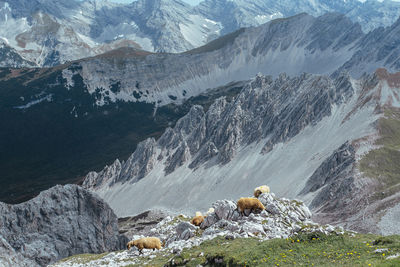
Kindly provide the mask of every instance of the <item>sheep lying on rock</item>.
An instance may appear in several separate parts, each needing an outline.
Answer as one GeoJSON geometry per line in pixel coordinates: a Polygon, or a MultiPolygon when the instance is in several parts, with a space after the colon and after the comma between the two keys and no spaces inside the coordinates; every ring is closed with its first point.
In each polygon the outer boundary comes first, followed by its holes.
{"type": "Polygon", "coordinates": [[[261,194],[266,193],[270,193],[270,189],[269,186],[265,185],[261,185],[263,186],[260,186],[254,189],[254,197],[258,198],[261,194]]]}
{"type": "Polygon", "coordinates": [[[256,198],[240,198],[237,203],[237,207],[240,213],[243,214],[244,212],[244,210],[248,209],[252,212],[259,210],[265,210],[265,208],[263,204],[256,198]]]}
{"type": "Polygon", "coordinates": [[[140,254],[144,254],[142,252],[143,249],[153,249],[153,251],[156,249],[160,250],[162,246],[161,243],[160,239],[156,237],[146,237],[135,240],[133,240],[127,243],[127,249],[129,250],[131,247],[136,246],[138,249],[140,254]]]}

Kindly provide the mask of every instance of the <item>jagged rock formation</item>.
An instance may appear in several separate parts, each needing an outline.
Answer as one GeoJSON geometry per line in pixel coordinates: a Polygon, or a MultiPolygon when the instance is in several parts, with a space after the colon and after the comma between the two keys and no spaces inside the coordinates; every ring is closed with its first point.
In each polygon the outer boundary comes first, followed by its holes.
{"type": "Polygon", "coordinates": [[[88,253],[101,253],[107,251],[120,249],[124,247],[126,238],[118,234],[117,218],[109,206],[99,198],[87,191],[75,185],[68,185],[64,186],[57,186],[43,192],[35,198],[27,202],[16,205],[11,205],[0,203],[0,244],[0,266],[46,266],[55,261],[75,254],[88,253]]]}
{"type": "MultiPolygon", "coordinates": [[[[335,227],[328,225],[318,225],[311,220],[311,212],[301,201],[276,198],[274,194],[262,194],[259,198],[267,209],[258,213],[250,213],[248,209],[245,211],[247,215],[240,215],[236,206],[236,202],[229,200],[219,200],[211,205],[215,208],[215,212],[208,215],[205,221],[199,228],[189,223],[190,217],[183,215],[175,216],[168,216],[147,231],[140,234],[129,236],[133,240],[145,236],[154,236],[158,237],[165,242],[165,247],[158,251],[144,250],[144,255],[139,255],[138,251],[135,247],[128,251],[124,251],[116,253],[111,253],[93,261],[85,263],[80,263],[79,266],[120,266],[123,264],[138,264],[145,257],[154,257],[158,255],[164,255],[167,253],[180,254],[184,248],[189,248],[200,245],[204,241],[213,239],[217,237],[223,237],[228,240],[239,238],[257,238],[261,241],[276,238],[287,238],[303,233],[326,234],[340,234],[344,233],[342,228],[335,227]]],[[[65,262],[60,262],[51,266],[60,267],[75,266],[76,262],[72,259],[65,262]]],[[[148,223],[153,223],[151,218],[148,223]]]]}
{"type": "Polygon", "coordinates": [[[243,27],[258,26],[273,19],[291,16],[304,12],[318,17],[327,12],[338,12],[346,15],[355,22],[359,22],[366,32],[381,26],[389,26],[398,18],[400,4],[393,1],[367,1],[362,3],[357,0],[344,1],[340,0],[298,0],[294,1],[252,0],[206,0],[193,7],[180,0],[141,0],[126,4],[119,4],[101,0],[87,1],[72,0],[68,2],[44,0],[38,1],[16,0],[12,1],[2,0],[0,4],[0,36],[8,39],[12,48],[16,49],[22,57],[41,66],[51,66],[89,56],[93,56],[120,47],[134,47],[155,52],[182,52],[201,46],[218,37],[243,27]]]}
{"type": "Polygon", "coordinates": [[[187,115],[178,121],[174,129],[168,128],[157,142],[153,139],[149,139],[139,144],[137,149],[125,163],[121,164],[117,159],[112,166],[106,168],[100,173],[89,173],[84,182],[84,187],[93,188],[104,186],[111,186],[116,183],[137,182],[153,170],[157,161],[163,162],[165,175],[169,174],[189,161],[189,167],[193,169],[215,157],[214,164],[225,164],[235,157],[239,147],[248,145],[269,138],[263,148],[263,154],[271,151],[274,145],[280,142],[284,142],[298,134],[308,125],[317,123],[324,117],[331,115],[332,105],[347,101],[354,93],[348,76],[343,76],[332,82],[328,77],[305,74],[299,77],[291,78],[282,73],[275,81],[269,76],[259,75],[246,87],[232,103],[228,103],[224,98],[217,100],[210,108],[206,114],[201,106],[194,106],[187,115]]]}
{"type": "MultiPolygon", "coordinates": [[[[121,164],[125,172],[112,172],[111,176],[106,175],[113,167],[108,167],[99,173],[89,173],[83,185],[99,193],[121,215],[127,215],[152,206],[184,210],[200,209],[220,196],[234,197],[261,184],[269,184],[280,196],[299,197],[306,200],[316,212],[315,216],[324,222],[347,223],[350,227],[361,229],[362,214],[368,206],[370,195],[376,188],[376,181],[359,172],[358,163],[373,146],[373,138],[377,133],[377,121],[387,108],[400,106],[398,74],[390,74],[385,70],[378,70],[375,74],[365,76],[357,81],[342,73],[334,79],[323,76],[305,74],[292,78],[282,74],[275,81],[270,77],[260,75],[253,79],[230,104],[221,97],[206,112],[200,107],[195,106],[173,129],[167,129],[159,141],[149,140],[143,143],[139,152],[135,152],[128,161],[121,164]],[[136,207],[126,207],[127,195],[148,194],[158,196],[145,202],[139,199],[136,207]],[[138,172],[136,166],[141,166],[144,172],[138,172]]],[[[376,231],[365,224],[363,230],[376,231]]]]}

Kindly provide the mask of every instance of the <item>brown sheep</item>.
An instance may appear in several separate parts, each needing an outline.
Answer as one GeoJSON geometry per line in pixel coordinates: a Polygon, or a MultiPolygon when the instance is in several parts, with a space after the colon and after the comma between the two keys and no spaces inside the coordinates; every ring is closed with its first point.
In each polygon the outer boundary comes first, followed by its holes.
{"type": "Polygon", "coordinates": [[[265,210],[265,208],[263,204],[256,198],[240,198],[237,203],[237,206],[240,213],[243,213],[245,209],[250,209],[251,211],[252,212],[256,210],[265,210]]]}
{"type": "Polygon", "coordinates": [[[190,223],[196,226],[200,226],[202,222],[203,222],[205,218],[205,217],[201,215],[199,216],[195,216],[195,217],[191,219],[190,223]]]}
{"type": "Polygon", "coordinates": [[[270,189],[269,186],[265,185],[261,185],[263,186],[260,186],[254,189],[254,197],[258,198],[261,194],[266,193],[270,193],[270,189]]]}
{"type": "Polygon", "coordinates": [[[162,246],[161,243],[160,239],[156,237],[145,237],[137,240],[133,240],[127,243],[127,249],[129,250],[132,246],[136,246],[138,249],[140,254],[144,254],[142,252],[143,249],[153,249],[153,251],[156,249],[160,250],[162,246]]]}
{"type": "Polygon", "coordinates": [[[201,212],[196,212],[195,217],[193,217],[190,221],[190,223],[196,226],[200,226],[203,221],[204,221],[205,217],[206,216],[203,216],[201,212]]]}

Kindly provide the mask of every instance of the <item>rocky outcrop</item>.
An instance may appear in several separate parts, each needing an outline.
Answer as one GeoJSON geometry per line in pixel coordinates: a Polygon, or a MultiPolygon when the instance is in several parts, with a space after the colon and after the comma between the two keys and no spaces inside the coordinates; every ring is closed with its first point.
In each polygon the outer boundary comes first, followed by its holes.
{"type": "Polygon", "coordinates": [[[57,186],[43,192],[35,198],[22,204],[12,205],[0,203],[0,246],[0,255],[11,255],[6,258],[0,256],[0,265],[5,266],[46,266],[55,261],[75,254],[86,253],[101,253],[107,251],[124,248],[126,239],[118,234],[117,218],[108,205],[95,195],[75,185],[67,185],[65,186],[57,186]]]}
{"type": "Polygon", "coordinates": [[[226,238],[253,237],[257,237],[262,239],[281,238],[285,238],[303,231],[324,231],[325,227],[319,226],[311,221],[311,212],[301,201],[276,198],[273,193],[266,193],[258,197],[266,208],[266,210],[259,213],[251,213],[248,209],[243,216],[239,213],[235,202],[231,200],[219,200],[211,205],[216,211],[207,215],[204,222],[198,227],[197,227],[185,221],[190,219],[183,215],[176,217],[168,216],[146,234],[157,236],[166,242],[166,248],[175,251],[179,251],[186,247],[195,246],[206,240],[212,239],[218,236],[225,236],[226,238]],[[275,211],[270,208],[275,206],[275,211]]]}
{"type": "Polygon", "coordinates": [[[285,238],[302,231],[310,226],[309,228],[318,231],[317,229],[323,231],[323,229],[316,225],[310,220],[311,216],[310,210],[301,201],[276,198],[274,194],[265,193],[258,198],[267,209],[259,213],[252,213],[247,209],[242,216],[239,212],[235,201],[227,200],[219,200],[212,204],[214,212],[208,215],[200,226],[196,227],[186,222],[174,223],[170,223],[173,218],[168,217],[161,222],[152,230],[152,234],[159,235],[162,239],[166,240],[166,248],[180,249],[197,245],[203,241],[211,239],[217,236],[224,236],[228,239],[243,237],[257,237],[262,239],[285,238]],[[168,229],[175,230],[175,232],[168,233],[168,229]],[[270,209],[275,206],[275,210],[270,209]]]}
{"type": "MultiPolygon", "coordinates": [[[[140,260],[147,257],[151,258],[161,255],[175,254],[179,255],[183,249],[198,246],[205,241],[213,239],[217,237],[222,237],[228,240],[239,238],[255,238],[261,241],[277,238],[288,238],[306,233],[321,234],[333,234],[337,235],[345,233],[342,228],[325,225],[321,225],[314,223],[311,219],[311,212],[301,201],[278,198],[272,193],[266,193],[259,197],[260,201],[267,207],[275,207],[274,212],[270,209],[265,210],[260,213],[251,213],[247,211],[247,215],[240,215],[237,210],[236,203],[230,199],[219,200],[212,204],[216,211],[207,216],[205,221],[200,227],[189,224],[190,217],[183,215],[175,216],[168,216],[161,221],[151,229],[138,235],[128,236],[133,240],[146,236],[154,236],[160,238],[165,244],[161,251],[143,250],[144,255],[140,255],[138,250],[134,247],[129,250],[115,253],[110,253],[90,262],[80,264],[79,266],[122,266],[122,264],[139,264],[140,260]]],[[[74,266],[74,259],[52,265],[54,267],[74,266]]],[[[151,218],[148,223],[153,223],[151,218]]]]}

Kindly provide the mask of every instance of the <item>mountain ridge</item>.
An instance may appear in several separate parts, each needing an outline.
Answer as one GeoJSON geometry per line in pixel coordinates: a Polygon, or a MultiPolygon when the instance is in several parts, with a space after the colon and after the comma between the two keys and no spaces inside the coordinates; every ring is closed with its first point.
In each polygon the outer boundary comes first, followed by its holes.
{"type": "Polygon", "coordinates": [[[182,52],[199,47],[219,37],[244,27],[258,26],[277,18],[292,16],[298,13],[306,12],[314,16],[319,16],[328,12],[339,12],[345,14],[355,22],[359,22],[366,33],[376,28],[393,24],[398,15],[400,8],[400,3],[388,1],[381,2],[375,1],[367,1],[363,3],[356,0],[348,1],[317,1],[299,0],[295,3],[287,0],[279,3],[275,1],[254,1],[242,0],[238,1],[212,0],[206,0],[193,7],[181,1],[135,1],[129,4],[117,4],[106,1],[73,1],[68,3],[43,1],[28,2],[24,0],[9,3],[4,0],[0,2],[0,25],[4,30],[0,32],[0,36],[9,40],[11,46],[26,60],[34,62],[39,66],[52,66],[90,56],[94,56],[113,49],[123,43],[127,46],[131,41],[149,52],[182,52]],[[35,18],[36,14],[41,14],[50,18],[43,24],[42,30],[47,29],[41,38],[26,38],[21,43],[21,36],[27,36],[28,32],[35,31],[38,23],[35,18]],[[54,24],[60,25],[57,31],[51,30],[54,24]]]}
{"type": "MultiPolygon", "coordinates": [[[[215,99],[209,95],[220,96],[226,95],[235,96],[238,92],[233,85],[230,90],[222,89],[234,81],[246,81],[260,73],[277,77],[284,71],[291,76],[299,76],[302,72],[338,76],[344,71],[353,72],[363,70],[367,71],[380,63],[370,62],[369,51],[360,48],[360,39],[370,40],[371,47],[377,41],[372,34],[364,35],[359,26],[340,14],[334,13],[315,18],[304,14],[284,19],[275,20],[264,25],[240,30],[198,49],[178,54],[145,52],[137,48],[120,48],[98,56],[66,63],[53,68],[15,69],[0,69],[1,98],[0,102],[3,116],[1,128],[10,130],[2,132],[3,164],[6,173],[3,177],[26,177],[32,179],[20,178],[28,185],[38,177],[39,168],[47,176],[53,168],[45,164],[37,168],[33,159],[44,159],[58,169],[37,184],[44,189],[47,181],[74,182],[80,180],[91,170],[112,164],[116,158],[127,159],[143,136],[158,138],[166,128],[187,112],[193,104],[204,103],[199,99],[215,99]],[[75,162],[73,168],[66,168],[66,162],[75,162]],[[22,157],[25,168],[17,168],[22,157]],[[362,55],[361,60],[354,60],[358,52],[362,55]],[[100,139],[108,145],[95,145],[100,139]],[[65,181],[55,178],[68,175],[65,181]],[[139,115],[144,120],[133,120],[139,115]],[[325,29],[324,24],[333,24],[325,29]],[[117,123],[124,120],[131,123],[117,123]],[[52,125],[44,128],[38,125],[52,125]],[[40,146],[33,140],[40,140],[40,146]],[[74,155],[71,159],[65,155],[74,155]],[[27,157],[33,153],[35,157],[27,157]],[[58,151],[65,151],[62,155],[58,151]]],[[[396,47],[385,46],[385,39],[395,43],[400,38],[395,34],[390,34],[398,29],[398,24],[384,32],[389,38],[381,38],[388,64],[388,71],[396,71],[399,60],[391,56],[397,53],[396,47]]],[[[12,192],[31,192],[36,186],[10,188],[12,192]]],[[[3,181],[9,187],[8,178],[3,181]]],[[[211,144],[209,151],[214,149],[211,144]]]]}

